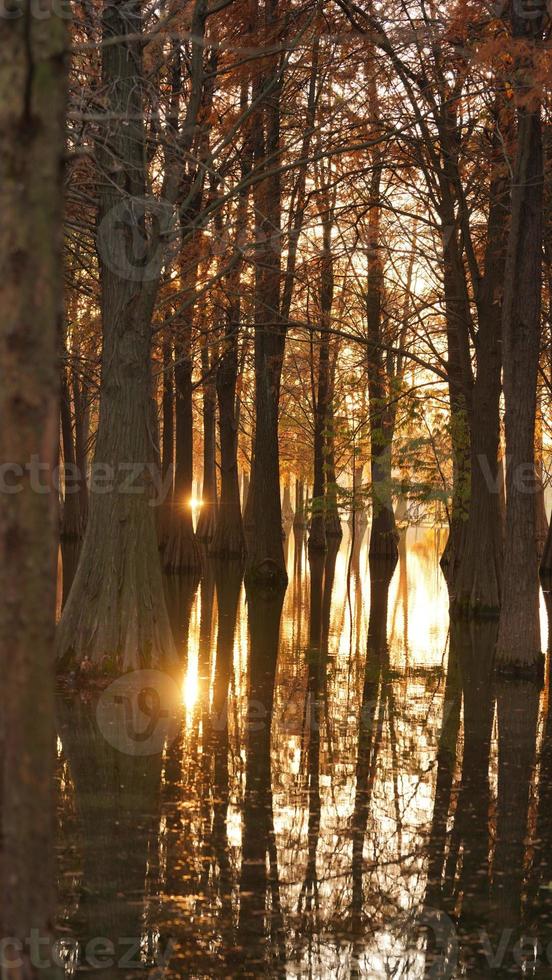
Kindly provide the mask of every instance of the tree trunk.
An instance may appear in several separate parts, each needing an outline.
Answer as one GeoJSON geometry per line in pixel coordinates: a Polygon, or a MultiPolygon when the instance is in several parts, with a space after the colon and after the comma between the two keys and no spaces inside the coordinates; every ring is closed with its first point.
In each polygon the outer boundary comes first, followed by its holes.
{"type": "Polygon", "coordinates": [[[310,550],[326,550],[326,508],[327,476],[326,467],[327,433],[330,393],[330,330],[334,287],[333,261],[331,248],[332,218],[328,205],[326,211],[321,217],[323,228],[323,239],[320,274],[320,335],[319,342],[317,391],[313,391],[314,413],[314,472],[312,517],[308,545],[310,550]]]}
{"type": "Polygon", "coordinates": [[[370,192],[371,204],[369,218],[368,241],[368,278],[366,302],[368,331],[367,354],[367,368],[369,395],[371,456],[371,488],[372,520],[369,550],[370,557],[394,560],[398,558],[398,539],[391,494],[393,421],[394,417],[389,411],[386,375],[382,350],[382,309],[384,282],[380,235],[380,188],[383,165],[381,153],[377,152],[370,192]]]}
{"type": "Polygon", "coordinates": [[[88,449],[90,414],[90,395],[86,383],[78,378],[76,371],[72,371],[72,386],[75,417],[75,449],[80,501],[80,512],[83,533],[86,526],[88,515],[88,449]]]}
{"type": "Polygon", "coordinates": [[[89,657],[97,671],[127,670],[156,664],[176,655],[164,598],[153,507],[152,477],[156,464],[152,424],[151,381],[151,321],[164,254],[157,242],[148,263],[133,254],[133,242],[144,242],[144,215],[139,206],[131,206],[128,200],[143,201],[145,190],[145,175],[142,47],[133,40],[141,30],[141,9],[120,2],[104,6],[103,17],[102,81],[107,101],[102,141],[97,148],[99,164],[110,176],[99,184],[98,247],[103,338],[99,425],[91,487],[89,518],[77,573],[58,630],[58,657],[62,668],[89,657]]]}
{"type": "Polygon", "coordinates": [[[286,532],[293,525],[294,515],[293,508],[291,502],[291,490],[289,477],[287,477],[285,481],[284,488],[282,505],[283,527],[286,532]]]}
{"type": "MultiPolygon", "coordinates": [[[[0,928],[3,939],[2,972],[14,980],[34,976],[27,939],[34,930],[39,941],[48,941],[53,922],[55,869],[53,865],[55,824],[53,775],[55,755],[54,685],[54,637],[58,519],[58,494],[53,482],[59,447],[59,342],[61,334],[63,285],[62,246],[63,201],[62,196],[66,95],[66,24],[52,3],[45,2],[40,15],[25,1],[14,15],[0,17],[0,191],[2,226],[0,237],[0,458],[6,467],[0,510],[0,663],[2,671],[1,787],[0,928]]],[[[42,957],[48,957],[48,948],[42,945],[42,957]]]]}
{"type": "MultiPolygon", "coordinates": [[[[201,506],[196,532],[198,540],[208,542],[212,539],[217,521],[217,491],[216,468],[216,404],[217,396],[214,378],[208,377],[204,383],[203,396],[203,480],[201,506]]],[[[205,375],[209,374],[210,367],[208,351],[204,344],[201,351],[202,370],[205,375]]]]}
{"type": "Polygon", "coordinates": [[[169,530],[174,478],[174,373],[172,347],[171,343],[166,337],[163,342],[163,375],[162,398],[162,475],[163,499],[159,502],[158,515],[158,539],[160,548],[165,548],[169,530]]]}
{"type": "Polygon", "coordinates": [[[540,561],[542,559],[548,535],[548,520],[546,515],[544,481],[543,450],[543,423],[540,402],[540,397],[537,407],[535,452],[536,456],[536,475],[537,481],[536,504],[536,541],[537,555],[540,561]]]}
{"type": "Polygon", "coordinates": [[[473,380],[470,353],[470,332],[473,328],[469,296],[458,231],[456,213],[456,190],[458,178],[458,124],[456,106],[450,105],[446,111],[441,137],[444,149],[444,163],[439,175],[441,198],[440,216],[442,228],[443,252],[443,274],[447,347],[447,367],[449,394],[453,482],[448,541],[441,559],[441,564],[449,585],[455,581],[463,553],[470,496],[470,433],[469,426],[473,380]]]}
{"type": "Polygon", "coordinates": [[[452,495],[449,525],[449,536],[441,560],[441,564],[449,584],[454,582],[460,564],[464,546],[470,488],[470,449],[467,393],[462,374],[458,335],[458,331],[465,341],[464,310],[459,308],[455,297],[458,291],[451,270],[451,263],[447,257],[452,243],[448,243],[444,257],[445,294],[448,361],[448,377],[450,420],[450,433],[452,456],[452,495]],[[460,318],[462,326],[458,327],[457,322],[460,318]]]}
{"type": "MultiPolygon", "coordinates": [[[[502,665],[531,667],[538,663],[540,654],[539,587],[535,524],[535,435],[536,391],[540,338],[543,185],[543,161],[540,105],[530,107],[525,104],[518,107],[518,142],[512,192],[512,212],[506,263],[503,309],[503,350],[506,448],[506,528],[503,596],[496,656],[502,665]]],[[[534,21],[519,20],[514,13],[514,34],[519,37],[529,29],[538,30],[534,21]]]]}
{"type": "Polygon", "coordinates": [[[193,490],[193,428],[192,379],[193,365],[191,357],[191,337],[187,336],[177,350],[177,358],[174,369],[176,398],[176,443],[175,480],[172,501],[169,532],[164,554],[164,567],[166,571],[177,573],[197,570],[200,566],[200,554],[193,524],[192,506],[193,490]]]}
{"type": "Polygon", "coordinates": [[[502,146],[496,139],[495,152],[498,156],[491,184],[484,277],[479,287],[478,308],[478,331],[476,339],[477,371],[472,393],[472,410],[470,416],[471,479],[468,518],[466,523],[460,567],[454,583],[455,605],[465,614],[479,616],[498,616],[501,596],[503,545],[503,531],[500,498],[500,471],[498,459],[500,436],[501,351],[501,321],[502,309],[499,297],[504,276],[504,260],[507,236],[506,180],[503,175],[502,146]]]}
{"type": "Polygon", "coordinates": [[[237,456],[238,448],[238,433],[236,417],[236,389],[238,366],[238,337],[239,321],[235,319],[236,309],[231,305],[229,313],[222,357],[217,374],[216,381],[219,411],[221,474],[221,491],[217,523],[211,546],[211,553],[220,557],[241,558],[245,550],[245,546],[240,499],[237,456]]]}
{"type": "Polygon", "coordinates": [[[325,468],[326,452],[326,431],[329,385],[329,348],[327,336],[321,338],[319,348],[318,373],[318,382],[314,408],[314,457],[312,514],[308,546],[310,550],[317,550],[326,551],[326,517],[325,510],[326,476],[325,468]]]}
{"type": "Polygon", "coordinates": [[[303,480],[299,479],[296,479],[295,484],[295,512],[293,525],[295,529],[304,530],[306,527],[305,496],[305,489],[303,480]]]}
{"type": "Polygon", "coordinates": [[[76,479],[77,472],[70,399],[70,391],[66,376],[65,369],[62,369],[61,386],[61,426],[64,462],[65,481],[61,535],[62,539],[79,539],[84,531],[81,519],[79,485],[76,479]]]}
{"type": "Polygon", "coordinates": [[[334,417],[333,396],[336,359],[334,356],[331,374],[330,392],[326,438],[326,539],[341,540],[343,535],[339,510],[337,480],[335,462],[335,450],[334,417]]]}
{"type": "MultiPolygon", "coordinates": [[[[221,482],[221,495],[217,523],[210,552],[221,557],[241,558],[245,553],[245,541],[240,498],[238,460],[239,410],[237,395],[237,384],[239,370],[239,341],[241,314],[241,281],[242,261],[236,263],[229,277],[228,288],[229,301],[227,305],[221,361],[217,372],[216,383],[219,411],[221,482]]],[[[247,227],[248,190],[239,194],[236,219],[234,247],[238,249],[247,227]]],[[[244,181],[250,171],[252,149],[250,135],[247,131],[244,142],[241,176],[244,181]]],[[[243,508],[250,507],[249,496],[249,485],[244,473],[244,493],[243,508]]],[[[241,95],[241,106],[244,111],[247,104],[247,89],[243,85],[241,95]]]]}
{"type": "MultiPolygon", "coordinates": [[[[288,584],[283,550],[279,458],[279,417],[280,385],[286,337],[286,325],[280,314],[281,268],[281,195],[280,176],[277,165],[280,158],[280,105],[281,81],[276,60],[272,56],[266,77],[257,79],[255,93],[261,100],[254,123],[254,161],[263,176],[254,185],[253,193],[255,212],[257,216],[255,260],[255,439],[253,452],[252,493],[253,531],[247,543],[246,580],[271,584],[277,588],[288,584]]],[[[272,37],[278,18],[278,0],[265,0],[265,25],[268,35],[272,37]]]]}

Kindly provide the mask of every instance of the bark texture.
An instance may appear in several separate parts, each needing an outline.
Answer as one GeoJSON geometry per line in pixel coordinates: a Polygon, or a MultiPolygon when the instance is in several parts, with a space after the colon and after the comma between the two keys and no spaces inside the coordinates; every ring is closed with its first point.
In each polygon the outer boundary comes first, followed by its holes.
{"type": "MultiPolygon", "coordinates": [[[[501,664],[528,667],[537,664],[540,654],[539,594],[538,563],[536,545],[536,507],[535,438],[536,392],[540,340],[543,185],[543,156],[540,106],[532,93],[532,65],[525,62],[518,66],[518,96],[523,96],[518,111],[518,140],[511,201],[512,212],[506,264],[503,315],[503,350],[506,448],[506,529],[503,595],[496,655],[501,664]]],[[[538,20],[519,17],[513,13],[513,32],[515,37],[526,37],[528,30],[536,38],[541,27],[538,20]]]]}
{"type": "Polygon", "coordinates": [[[218,505],[217,496],[216,461],[216,407],[217,397],[214,379],[210,375],[211,368],[208,348],[203,344],[201,352],[202,373],[206,376],[203,392],[203,479],[201,501],[201,507],[196,532],[198,540],[205,542],[209,542],[213,536],[216,525],[218,505]]]}
{"type": "MultiPolygon", "coordinates": [[[[256,218],[254,359],[255,363],[255,431],[252,478],[251,482],[253,529],[248,541],[246,571],[246,580],[269,582],[278,587],[288,584],[283,551],[278,431],[279,417],[280,385],[287,325],[281,314],[281,181],[277,165],[280,155],[280,105],[281,83],[278,60],[273,55],[268,62],[267,69],[255,82],[254,93],[260,102],[254,121],[253,134],[254,148],[253,159],[261,178],[254,184],[253,197],[256,218]]],[[[279,15],[278,0],[264,0],[264,22],[267,38],[274,37],[279,15]]]]}
{"type": "Polygon", "coordinates": [[[65,480],[61,529],[60,533],[62,538],[77,539],[81,537],[83,530],[83,524],[81,516],[81,497],[79,491],[79,485],[75,478],[77,471],[75,443],[73,433],[70,390],[65,370],[63,368],[61,379],[61,402],[60,406],[62,439],[65,480]]]}
{"type": "Polygon", "coordinates": [[[499,465],[501,375],[502,295],[507,234],[508,191],[502,147],[496,133],[493,150],[494,157],[491,183],[484,273],[477,287],[478,329],[475,342],[477,368],[472,393],[470,421],[470,487],[468,512],[459,571],[454,583],[455,605],[465,613],[477,616],[498,616],[501,598],[503,546],[503,525],[500,494],[501,471],[499,465]]]}
{"type": "Polygon", "coordinates": [[[22,942],[20,955],[8,945],[3,952],[3,972],[13,980],[34,976],[25,941],[33,930],[46,941],[53,923],[55,869],[52,864],[54,832],[53,772],[55,756],[54,685],[54,638],[58,510],[54,471],[58,461],[59,405],[59,343],[61,336],[63,282],[62,267],[62,189],[66,96],[66,24],[48,1],[42,6],[40,18],[29,2],[23,2],[14,16],[0,17],[0,268],[0,458],[8,467],[3,480],[17,490],[0,494],[0,663],[2,671],[1,782],[0,934],[22,942]],[[35,474],[44,490],[38,493],[29,464],[34,460],[40,468],[35,474]]]}
{"type": "Polygon", "coordinates": [[[314,472],[312,514],[308,546],[310,550],[326,550],[326,517],[327,471],[326,467],[327,433],[330,392],[330,341],[329,334],[334,287],[333,264],[331,246],[331,237],[332,223],[330,215],[326,213],[322,218],[323,228],[323,238],[320,277],[320,337],[318,347],[318,371],[316,391],[313,391],[314,417],[314,472]]]}
{"type": "Polygon", "coordinates": [[[162,461],[161,465],[162,473],[163,498],[158,505],[157,522],[159,546],[163,548],[166,544],[168,534],[174,477],[174,374],[172,342],[166,337],[163,342],[162,414],[162,461]]]}
{"type": "Polygon", "coordinates": [[[126,670],[155,664],[175,654],[163,591],[154,516],[152,474],[156,461],[151,394],[151,320],[164,256],[158,241],[145,261],[133,252],[133,245],[146,235],[143,201],[145,189],[142,46],[129,39],[141,32],[141,7],[118,2],[105,6],[101,23],[104,43],[102,55],[102,79],[107,95],[105,125],[101,127],[96,159],[107,178],[99,186],[98,240],[103,338],[100,409],[89,516],[80,562],[58,631],[58,658],[62,668],[88,658],[99,671],[126,670]]]}
{"type": "Polygon", "coordinates": [[[185,572],[200,569],[200,554],[193,524],[192,504],[193,486],[193,424],[192,381],[193,364],[191,357],[191,328],[188,328],[176,348],[176,360],[174,372],[176,404],[175,409],[176,431],[175,477],[167,539],[164,555],[164,567],[166,571],[174,573],[185,572]]]}

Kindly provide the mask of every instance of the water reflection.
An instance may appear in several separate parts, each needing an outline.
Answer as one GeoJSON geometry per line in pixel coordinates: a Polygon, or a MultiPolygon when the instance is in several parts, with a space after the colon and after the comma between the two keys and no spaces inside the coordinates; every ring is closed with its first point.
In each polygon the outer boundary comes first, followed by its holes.
{"type": "MultiPolygon", "coordinates": [[[[245,594],[239,562],[218,563],[204,556],[201,580],[171,577],[166,593],[179,654],[179,723],[150,756],[126,754],[109,745],[98,728],[95,705],[102,692],[67,691],[59,701],[59,925],[68,942],[78,937],[78,953],[68,960],[68,974],[79,964],[107,976],[143,976],[144,966],[167,977],[472,977],[520,974],[546,977],[552,905],[552,727],[548,688],[496,678],[491,665],[497,625],[449,621],[447,589],[438,565],[439,543],[434,532],[421,529],[402,534],[396,566],[368,561],[367,536],[358,528],[325,556],[307,554],[304,532],[292,530],[286,543],[290,585],[285,595],[245,594]],[[91,964],[87,946],[97,937],[108,939],[114,955],[99,954],[91,964]],[[135,943],[135,957],[114,973],[124,938],[135,943]]],[[[551,611],[552,599],[546,594],[542,608],[551,611]]],[[[70,555],[62,579],[71,577],[70,555]]]]}

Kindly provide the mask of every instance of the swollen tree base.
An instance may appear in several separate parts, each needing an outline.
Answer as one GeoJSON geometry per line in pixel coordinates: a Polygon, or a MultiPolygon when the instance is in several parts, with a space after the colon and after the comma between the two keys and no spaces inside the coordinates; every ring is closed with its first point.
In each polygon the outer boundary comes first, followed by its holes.
{"type": "Polygon", "coordinates": [[[183,519],[181,514],[177,513],[172,516],[172,524],[165,547],[163,563],[164,569],[167,573],[179,574],[199,570],[201,566],[201,557],[200,550],[196,536],[191,525],[191,519],[183,519]]]}
{"type": "Polygon", "coordinates": [[[379,559],[389,561],[396,561],[398,558],[398,548],[399,538],[394,519],[393,513],[386,510],[381,509],[379,513],[373,518],[370,536],[369,551],[370,558],[379,559]]]}
{"type": "Polygon", "coordinates": [[[343,536],[343,532],[340,519],[338,513],[330,513],[326,515],[326,537],[340,542],[343,536]]]}
{"type": "Polygon", "coordinates": [[[217,521],[215,506],[211,500],[207,503],[204,501],[199,515],[196,533],[197,541],[207,542],[211,541],[215,532],[217,521]]]}
{"type": "Polygon", "coordinates": [[[288,576],[279,563],[267,558],[255,564],[250,565],[247,569],[245,574],[244,581],[247,589],[252,590],[259,589],[263,594],[270,593],[275,593],[286,590],[288,583],[288,576]]]}
{"type": "Polygon", "coordinates": [[[479,524],[466,534],[465,545],[461,562],[454,575],[449,583],[453,597],[452,602],[454,613],[466,618],[483,619],[496,619],[500,616],[501,594],[501,550],[498,540],[493,541],[491,534],[487,534],[485,524],[479,524]],[[489,540],[474,541],[474,536],[479,533],[480,538],[489,540]]]}
{"type": "Polygon", "coordinates": [[[58,628],[56,646],[58,669],[63,672],[79,668],[83,671],[108,675],[135,669],[156,667],[175,660],[176,654],[165,603],[155,527],[152,513],[145,498],[136,498],[129,506],[116,496],[94,499],[77,572],[58,628]]]}
{"type": "Polygon", "coordinates": [[[245,541],[241,519],[241,517],[234,522],[225,521],[219,514],[219,520],[213,537],[210,544],[209,551],[210,556],[223,559],[243,559],[245,552],[245,541]]]}

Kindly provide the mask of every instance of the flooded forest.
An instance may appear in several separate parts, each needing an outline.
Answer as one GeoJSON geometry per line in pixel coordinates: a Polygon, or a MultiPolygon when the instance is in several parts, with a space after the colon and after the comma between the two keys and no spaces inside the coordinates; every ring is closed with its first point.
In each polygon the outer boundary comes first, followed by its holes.
{"type": "Polygon", "coordinates": [[[457,978],[548,977],[552,968],[552,230],[552,12],[545,0],[4,0],[0,17],[0,980],[231,978],[453,980],[457,978]]]}

